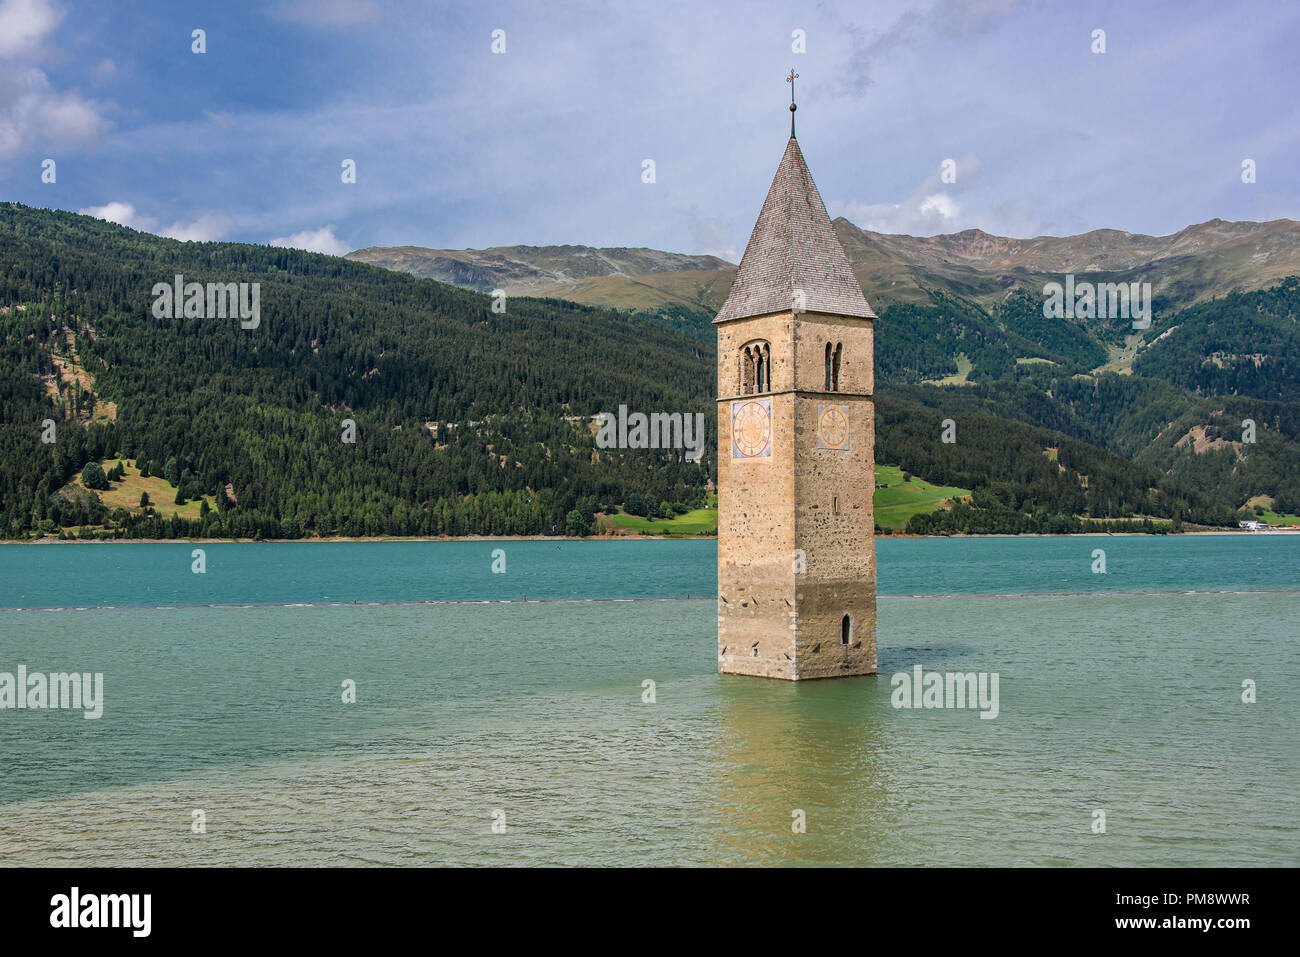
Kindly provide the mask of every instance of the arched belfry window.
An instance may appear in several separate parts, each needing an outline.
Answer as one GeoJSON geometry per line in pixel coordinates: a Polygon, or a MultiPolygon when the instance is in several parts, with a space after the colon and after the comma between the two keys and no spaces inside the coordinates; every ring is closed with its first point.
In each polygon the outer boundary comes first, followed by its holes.
{"type": "Polygon", "coordinates": [[[836,343],[831,362],[831,391],[839,391],[839,385],[842,351],[842,343],[836,343]]]}
{"type": "Polygon", "coordinates": [[[755,342],[745,346],[740,355],[740,394],[747,395],[771,391],[771,374],[770,345],[765,342],[755,342]]]}
{"type": "Polygon", "coordinates": [[[832,383],[832,344],[827,341],[825,351],[825,391],[831,391],[832,383]]]}
{"type": "Polygon", "coordinates": [[[850,642],[852,626],[850,615],[846,614],[842,617],[841,626],[841,644],[847,646],[850,642]]]}

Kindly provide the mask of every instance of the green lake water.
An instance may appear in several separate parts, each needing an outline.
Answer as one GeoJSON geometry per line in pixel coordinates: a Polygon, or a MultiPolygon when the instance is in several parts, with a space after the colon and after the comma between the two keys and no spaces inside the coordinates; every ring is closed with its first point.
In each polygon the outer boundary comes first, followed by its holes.
{"type": "Polygon", "coordinates": [[[445,864],[748,865],[1300,865],[1300,535],[880,540],[879,676],[798,684],[716,675],[716,544],[708,541],[235,544],[0,546],[0,670],[103,672],[104,716],[86,721],[79,711],[0,710],[0,861],[6,864],[231,865],[445,864]],[[891,675],[923,670],[999,674],[999,715],[988,721],[975,709],[902,709],[891,706],[891,675]],[[205,549],[206,573],[192,574],[193,548],[205,549]],[[506,574],[492,574],[493,549],[505,549],[506,574]],[[1091,572],[1096,548],[1106,550],[1107,574],[1091,572]],[[356,682],[357,703],[342,703],[343,681],[356,682]],[[1255,681],[1257,702],[1242,702],[1242,681],[1255,681]],[[193,810],[203,810],[207,833],[192,833],[193,810]],[[1105,811],[1106,833],[1094,833],[1095,811],[1105,811]]]}

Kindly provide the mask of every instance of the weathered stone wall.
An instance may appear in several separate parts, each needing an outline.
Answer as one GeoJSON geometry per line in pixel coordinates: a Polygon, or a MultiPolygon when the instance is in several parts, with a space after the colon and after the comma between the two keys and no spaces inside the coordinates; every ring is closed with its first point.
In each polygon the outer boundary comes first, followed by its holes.
{"type": "Polygon", "coordinates": [[[793,340],[794,322],[790,312],[718,324],[717,328],[718,338],[718,371],[717,394],[720,400],[741,396],[740,380],[741,354],[745,346],[755,341],[767,341],[771,347],[772,392],[783,392],[794,388],[793,340]]]}
{"type": "MultiPolygon", "coordinates": [[[[719,403],[719,659],[722,670],[738,673],[793,677],[792,613],[794,604],[794,585],[791,562],[795,545],[795,484],[793,463],[795,424],[793,392],[765,394],[772,404],[772,456],[743,459],[732,459],[731,398],[719,403]]],[[[777,344],[773,343],[773,379],[777,382],[777,344]]]]}
{"type": "Polygon", "coordinates": [[[871,320],[786,313],[718,324],[719,354],[719,671],[791,679],[876,673],[875,569],[873,495],[874,423],[871,320]],[[760,394],[772,403],[772,456],[733,459],[730,409],[740,390],[739,351],[754,339],[771,343],[772,391],[760,394]],[[841,409],[847,423],[847,447],[825,447],[819,440],[820,413],[829,404],[841,409]],[[825,392],[825,342],[843,342],[838,392],[825,392]],[[848,645],[841,641],[842,618],[847,613],[852,623],[848,645]]]}
{"type": "Polygon", "coordinates": [[[796,636],[799,677],[824,677],[833,674],[873,674],[876,670],[876,580],[873,497],[874,487],[874,405],[871,397],[840,394],[833,396],[800,394],[796,402],[796,443],[795,497],[796,546],[805,555],[806,569],[797,579],[798,626],[796,636]],[[818,409],[826,404],[845,407],[849,426],[848,449],[821,448],[818,444],[818,409]],[[841,645],[841,620],[844,613],[851,616],[851,635],[848,648],[841,645]]]}
{"type": "Polygon", "coordinates": [[[825,392],[825,347],[828,342],[832,344],[842,343],[839,391],[850,394],[871,395],[874,391],[873,320],[862,318],[831,316],[815,313],[800,313],[794,327],[794,356],[797,363],[794,387],[801,391],[825,392]]]}

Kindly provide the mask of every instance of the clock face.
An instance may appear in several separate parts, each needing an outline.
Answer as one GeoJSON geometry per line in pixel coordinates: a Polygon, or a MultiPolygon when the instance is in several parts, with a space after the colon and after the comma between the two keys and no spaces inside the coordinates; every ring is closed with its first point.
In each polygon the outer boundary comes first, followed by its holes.
{"type": "Polygon", "coordinates": [[[818,445],[825,448],[845,450],[849,448],[849,425],[847,408],[837,405],[823,405],[819,407],[818,424],[818,445]]]}
{"type": "Polygon", "coordinates": [[[732,458],[771,457],[771,435],[772,429],[770,399],[735,402],[732,406],[732,458]]]}

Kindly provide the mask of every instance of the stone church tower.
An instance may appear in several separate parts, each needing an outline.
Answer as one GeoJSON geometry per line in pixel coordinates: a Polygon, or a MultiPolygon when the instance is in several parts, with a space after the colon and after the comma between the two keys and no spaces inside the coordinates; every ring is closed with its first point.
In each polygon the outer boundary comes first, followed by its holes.
{"type": "Polygon", "coordinates": [[[875,674],[877,669],[873,492],[874,486],[873,314],[853,274],[795,138],[792,132],[725,303],[714,321],[718,332],[719,520],[719,672],[793,680],[875,674]]]}

